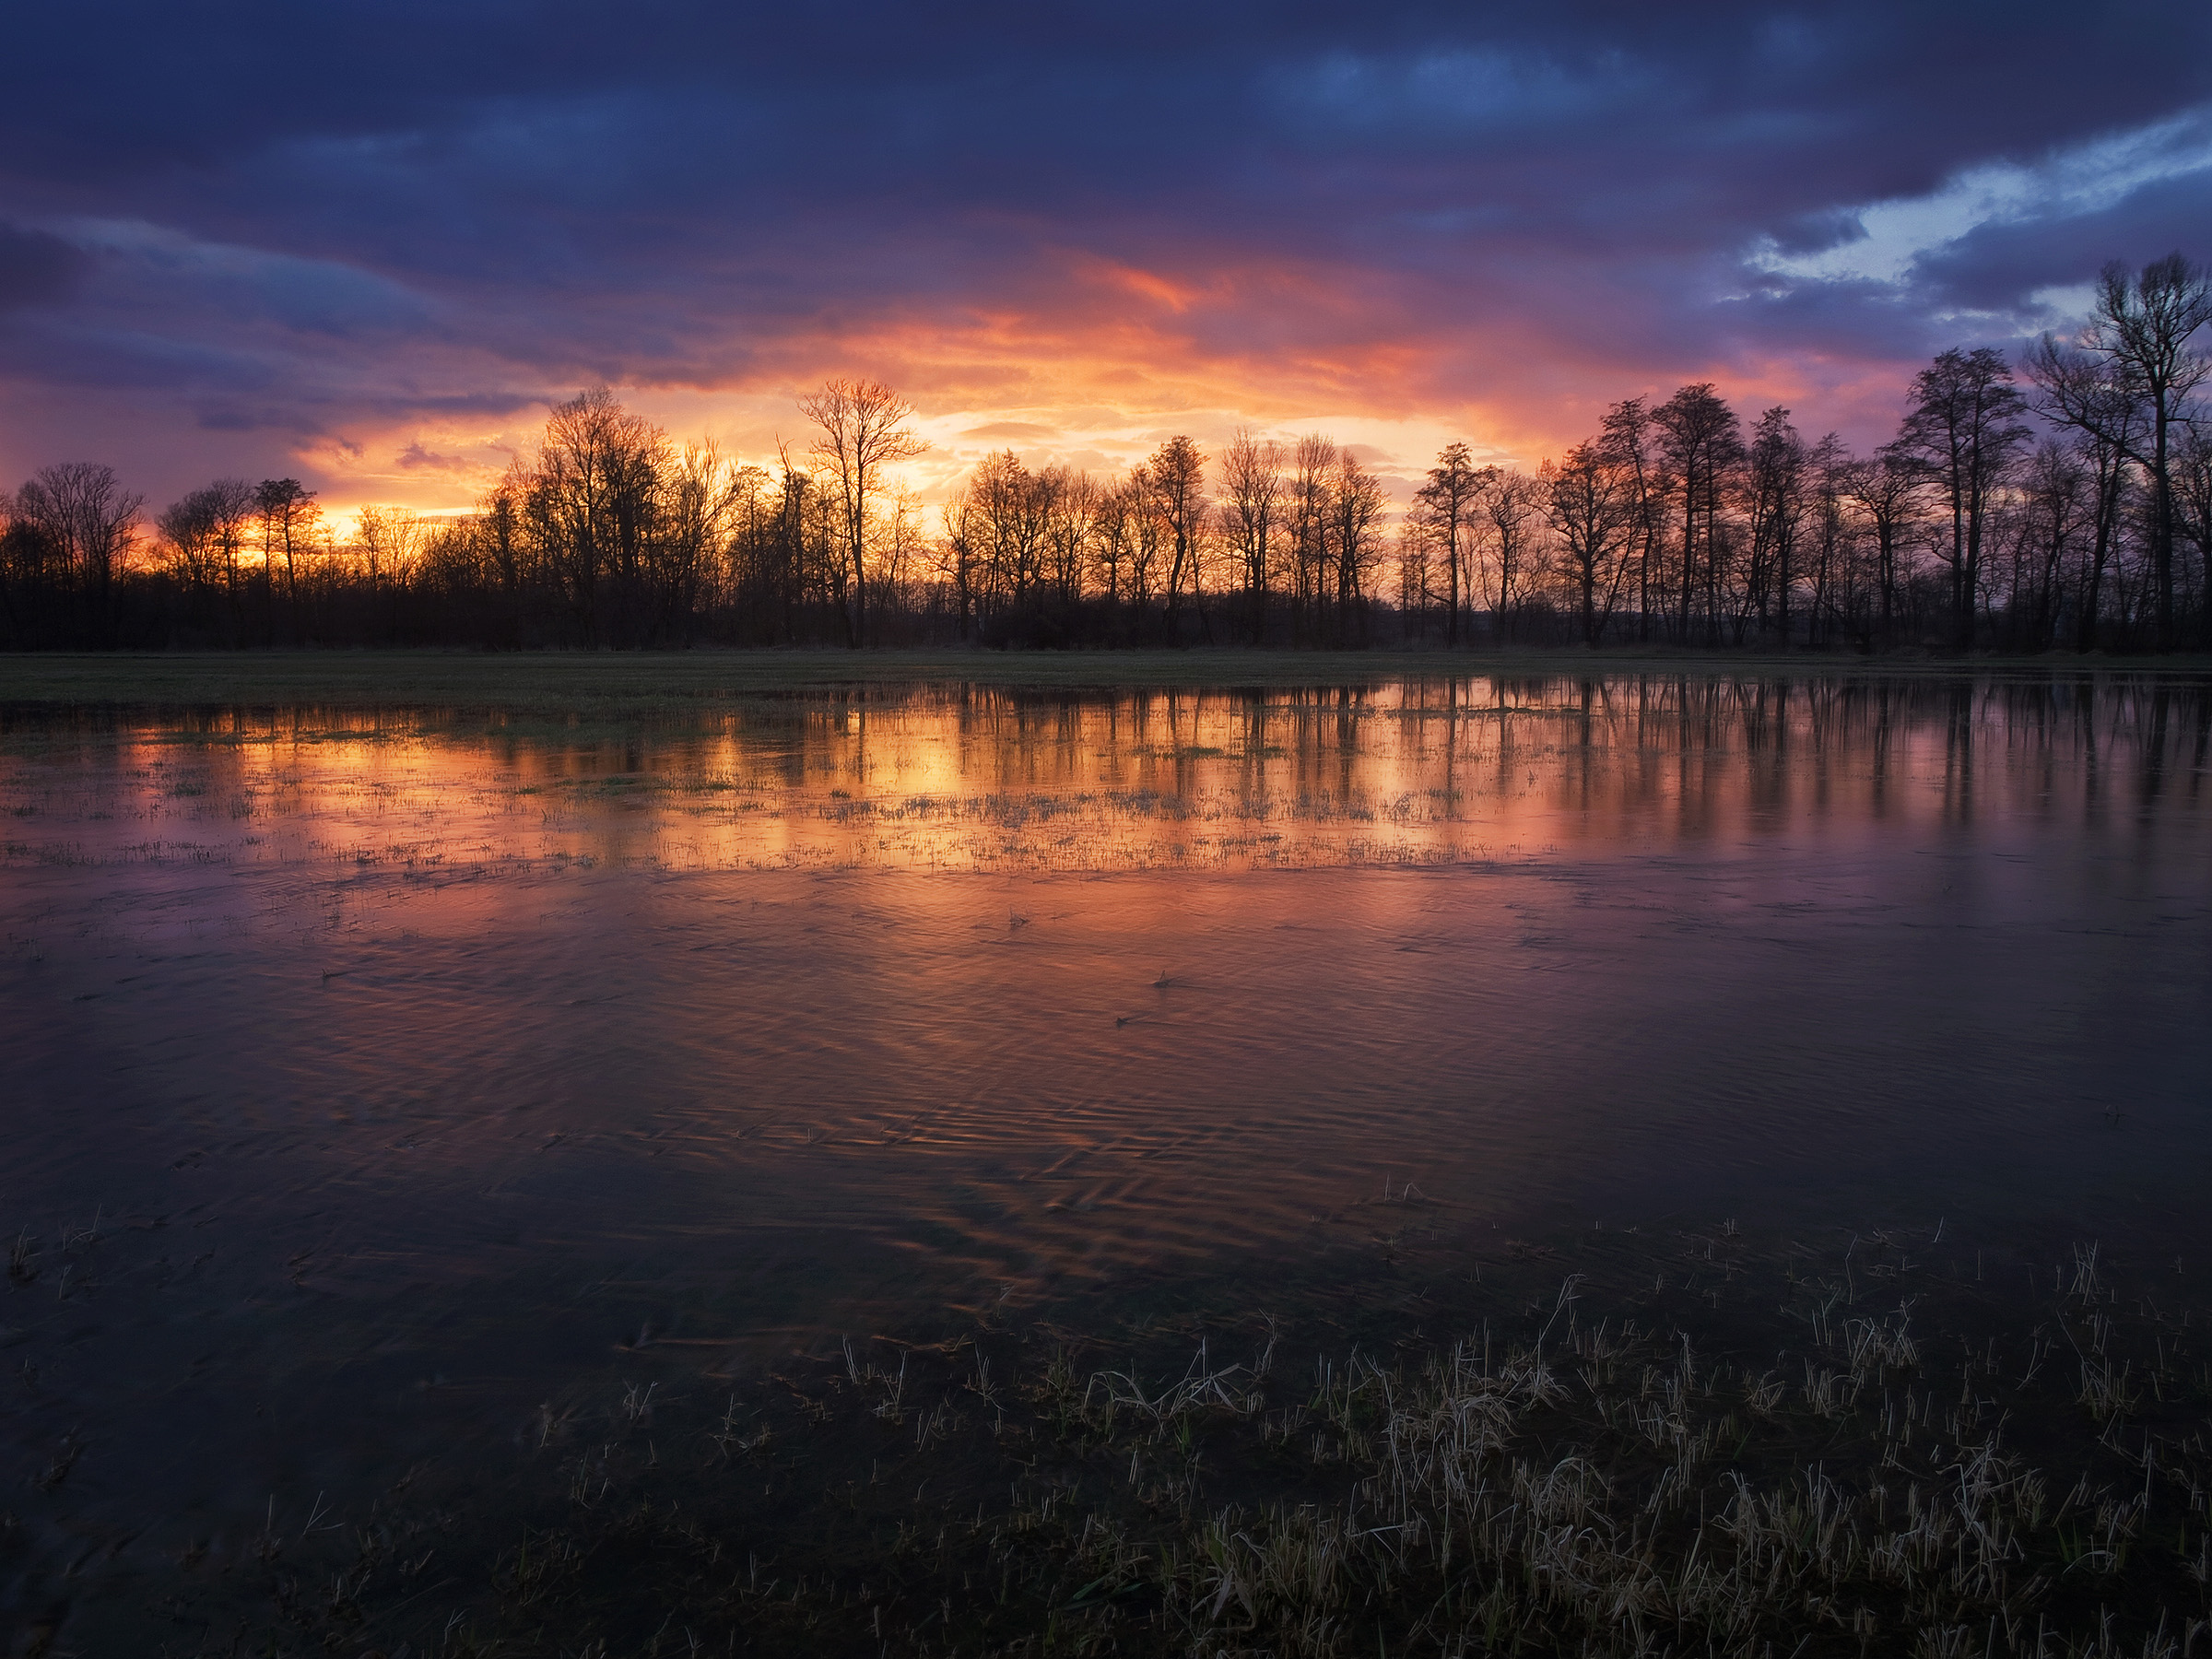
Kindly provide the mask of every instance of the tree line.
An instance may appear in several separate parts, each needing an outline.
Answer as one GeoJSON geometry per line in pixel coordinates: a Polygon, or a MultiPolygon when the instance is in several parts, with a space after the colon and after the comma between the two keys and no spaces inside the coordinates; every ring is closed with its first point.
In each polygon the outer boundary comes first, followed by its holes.
{"type": "Polygon", "coordinates": [[[438,518],[372,507],[341,537],[298,479],[217,479],[151,517],[107,465],[51,465],[0,500],[0,644],[9,648],[441,644],[500,649],[822,643],[1078,646],[1188,643],[1324,646],[1518,642],[1832,649],[2173,650],[2212,648],[2212,424],[2198,395],[2211,365],[2194,342],[2212,316],[2212,279],[2178,253],[2136,271],[2107,267],[2088,324],[2070,341],[2044,336],[2016,364],[1990,347],[1945,350],[1914,377],[1894,438],[1861,455],[1832,434],[1808,439],[1781,406],[1746,422],[1710,382],[1614,404],[1587,439],[1534,470],[1478,463],[1465,442],[1448,443],[1394,516],[1382,481],[1357,450],[1316,433],[1288,442],[1241,430],[1213,457],[1182,434],[1117,477],[1026,463],[1010,450],[982,460],[933,512],[897,471],[926,451],[899,394],[870,381],[834,381],[799,404],[813,441],[764,467],[670,436],[598,387],[553,408],[540,441],[468,514],[438,518]]]}

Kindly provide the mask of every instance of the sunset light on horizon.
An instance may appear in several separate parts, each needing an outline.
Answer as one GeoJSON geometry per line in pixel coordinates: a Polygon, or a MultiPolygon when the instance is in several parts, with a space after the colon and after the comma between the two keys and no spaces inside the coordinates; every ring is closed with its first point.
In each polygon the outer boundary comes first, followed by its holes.
{"type": "Polygon", "coordinates": [[[1529,469],[1590,434],[1609,404],[1711,380],[1747,420],[1773,403],[1865,448],[1887,435],[1915,368],[1947,346],[2020,344],[2078,323],[2100,265],[2152,259],[2200,235],[2212,189],[2204,20],[2184,9],[2143,10],[2167,49],[2136,53],[2130,28],[2005,8],[1858,7],[1788,17],[1723,5],[1663,20],[1600,6],[1538,20],[1409,6],[1355,29],[1331,10],[974,14],[965,25],[885,17],[712,23],[650,6],[623,39],[585,50],[565,6],[518,39],[482,10],[241,13],[206,37],[183,14],[111,5],[112,74],[59,93],[91,27],[57,11],[21,19],[27,60],[56,65],[0,114],[0,477],[66,458],[107,461],[157,508],[214,475],[298,476],[339,517],[371,503],[443,514],[473,508],[564,397],[603,382],[670,433],[761,465],[805,434],[794,400],[838,374],[887,382],[912,404],[931,451],[904,475],[931,505],[990,450],[1111,474],[1181,430],[1214,453],[1239,429],[1350,443],[1401,502],[1445,441],[1529,469]],[[152,90],[180,52],[205,69],[184,106],[152,90]],[[278,58],[335,67],[271,91],[278,58]]]}

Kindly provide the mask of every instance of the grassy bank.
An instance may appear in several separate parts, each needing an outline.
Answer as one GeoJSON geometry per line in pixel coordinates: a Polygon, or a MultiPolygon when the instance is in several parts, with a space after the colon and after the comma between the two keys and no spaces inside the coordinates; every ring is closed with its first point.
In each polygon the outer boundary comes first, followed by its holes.
{"type": "MultiPolygon", "coordinates": [[[[1255,1304],[1072,1324],[1004,1322],[984,1311],[928,1330],[830,1344],[758,1374],[729,1374],[712,1352],[641,1341],[609,1374],[553,1390],[507,1449],[410,1475],[373,1500],[277,1506],[229,1538],[163,1539],[160,1524],[79,1578],[80,1615],[58,1619],[24,1652],[400,1655],[856,1654],[1576,1654],[2178,1656],[2206,1650],[2212,1561],[2212,1335],[2181,1262],[2115,1263],[2088,1244],[2040,1260],[1991,1253],[1936,1229],[1826,1239],[1749,1238],[1726,1222],[1708,1230],[1583,1233],[1539,1244],[1505,1241],[1347,1324],[1255,1304]]],[[[41,1511],[63,1511],[76,1449],[63,1445],[29,1484],[41,1511]]],[[[18,1256],[19,1291],[65,1268],[69,1248],[30,1243],[18,1256]]]]}
{"type": "Polygon", "coordinates": [[[1526,677],[1639,672],[1694,676],[1827,677],[1986,675],[2032,678],[2097,673],[2202,678],[2212,675],[2211,658],[1841,656],[1687,652],[1577,651],[1303,653],[1221,650],[1051,653],[766,651],[649,653],[538,653],[500,655],[418,652],[22,654],[0,656],[0,704],[68,706],[313,705],[326,707],[452,707],[520,712],[678,712],[733,700],[800,690],[954,681],[1041,688],[1340,686],[1381,683],[1407,677],[1526,677]]]}

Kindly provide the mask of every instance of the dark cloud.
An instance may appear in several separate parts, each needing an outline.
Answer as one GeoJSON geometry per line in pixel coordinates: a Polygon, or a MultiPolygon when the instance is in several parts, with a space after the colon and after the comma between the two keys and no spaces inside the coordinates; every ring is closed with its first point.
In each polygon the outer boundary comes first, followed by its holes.
{"type": "Polygon", "coordinates": [[[1794,219],[1775,226],[1770,233],[1778,252],[1791,256],[1818,253],[1866,239],[1867,232],[1861,214],[1844,206],[1799,215],[1794,219]]]}
{"type": "Polygon", "coordinates": [[[2153,181],[2092,210],[2071,213],[2041,212],[1981,226],[1915,262],[1914,284],[1933,303],[1993,312],[2027,312],[2037,290],[2089,282],[2112,259],[2137,267],[2180,248],[2199,260],[2212,255],[2206,234],[2212,224],[2212,165],[2189,174],[2153,181]]]}
{"type": "Polygon", "coordinates": [[[89,263],[82,252],[60,238],[40,230],[28,230],[0,221],[0,312],[29,305],[49,304],[65,299],[76,287],[89,263]]]}
{"type": "Polygon", "coordinates": [[[1773,265],[1863,245],[1865,204],[1930,193],[1964,169],[2003,160],[2031,168],[2084,141],[2204,106],[2212,97],[2212,8],[2161,0],[2100,6],[1749,5],[1180,4],[736,8],[650,0],[167,4],[99,0],[10,18],[11,94],[0,107],[0,376],[88,429],[125,396],[201,424],[310,435],[441,411],[512,409],[599,378],[666,390],[799,383],[833,367],[897,367],[918,394],[1043,408],[1057,373],[1060,401],[1194,397],[1266,382],[1277,405],[1575,398],[1607,372],[1626,385],[1801,357],[1827,363],[1909,360],[1971,311],[2011,315],[2039,288],[2202,236],[2206,192],[2183,179],[1983,227],[1921,257],[1900,282],[1790,276],[1773,265]]]}

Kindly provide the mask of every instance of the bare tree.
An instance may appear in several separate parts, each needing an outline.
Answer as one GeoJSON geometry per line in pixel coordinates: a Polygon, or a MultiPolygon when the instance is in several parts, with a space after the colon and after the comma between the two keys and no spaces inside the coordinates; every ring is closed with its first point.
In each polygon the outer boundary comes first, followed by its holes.
{"type": "Polygon", "coordinates": [[[969,639],[976,605],[977,541],[981,518],[974,506],[972,490],[964,485],[955,489],[940,509],[944,531],[936,565],[940,577],[952,590],[959,638],[964,644],[969,639]]]}
{"type": "Polygon", "coordinates": [[[1386,502],[1380,484],[1348,448],[1338,451],[1336,471],[1331,485],[1329,525],[1337,579],[1336,607],[1341,643],[1349,643],[1353,619],[1359,616],[1364,631],[1364,607],[1370,575],[1377,559],[1378,528],[1386,502]]]}
{"type": "Polygon", "coordinates": [[[1641,514],[1636,479],[1631,469],[1598,442],[1577,445],[1557,466],[1547,462],[1540,474],[1546,514],[1565,550],[1585,646],[1596,647],[1611,616],[1630,563],[1625,553],[1637,543],[1641,514]]]}
{"type": "Polygon", "coordinates": [[[1323,634],[1331,585],[1330,481],[1337,466],[1338,452],[1334,441],[1317,432],[1301,437],[1294,448],[1288,491],[1292,542],[1294,613],[1303,633],[1317,640],[1323,634]]]}
{"type": "Polygon", "coordinates": [[[2039,652],[2053,644],[2064,583],[2071,570],[2088,563],[2081,555],[2082,527],[2094,517],[2094,492],[2089,471],[2078,453],[2048,438],[2031,454],[2022,474],[2006,618],[2013,643],[2039,652]]]}
{"type": "Polygon", "coordinates": [[[1431,564],[1441,544],[1434,515],[1427,503],[1417,498],[1399,524],[1397,537],[1398,605],[1403,636],[1408,640],[1425,637],[1428,614],[1435,600],[1431,564]]]}
{"type": "Polygon", "coordinates": [[[241,477],[221,478],[183,497],[159,515],[156,525],[171,550],[188,587],[205,606],[207,594],[219,585],[236,627],[241,601],[241,557],[246,547],[248,529],[257,509],[255,486],[241,477]]]}
{"type": "Polygon", "coordinates": [[[1983,347],[1969,352],[1956,347],[1941,354],[1914,380],[1909,410],[1889,452],[1918,465],[1943,493],[1951,520],[1950,567],[1955,642],[1962,649],[1973,646],[1985,532],[1995,492],[2030,430],[2020,418],[2027,407],[2001,352],[1983,347]]]}
{"type": "MultiPolygon", "coordinates": [[[[890,512],[883,526],[878,581],[882,600],[877,610],[912,610],[912,574],[924,557],[926,541],[923,529],[925,504],[919,493],[902,485],[895,488],[890,512]]],[[[1089,485],[1088,475],[1081,475],[1080,483],[1089,485]]]]}
{"type": "Polygon", "coordinates": [[[0,491],[0,624],[5,624],[5,633],[0,635],[11,644],[52,644],[63,637],[53,627],[56,600],[65,597],[68,561],[59,538],[18,510],[13,499],[0,491]]]}
{"type": "Polygon", "coordinates": [[[1472,538],[1471,520],[1485,494],[1495,485],[1500,474],[1497,466],[1476,467],[1465,442],[1453,442],[1441,452],[1418,494],[1428,510],[1445,564],[1447,619],[1446,643],[1454,648],[1459,642],[1464,573],[1472,538]]]}
{"type": "Polygon", "coordinates": [[[2028,372],[2039,390],[2043,413],[2126,456],[2144,469],[2150,484],[2149,527],[2159,649],[2175,645],[2173,553],[2175,521],[2172,463],[2175,427],[2188,420],[2188,401],[2212,371],[2212,360],[2189,349],[2190,339],[2212,319],[2212,277],[2176,252],[2133,276],[2117,262],[2103,268],[2090,320],[2070,351],[2046,335],[2030,359],[2028,372]]]}
{"type": "Polygon", "coordinates": [[[764,477],[758,468],[742,468],[724,458],[713,441],[704,440],[685,445],[667,472],[664,509],[651,564],[654,602],[651,628],[653,637],[665,641],[684,639],[723,550],[730,539],[748,489],[756,495],[764,477]]]}
{"type": "Polygon", "coordinates": [[[1925,477],[1919,467],[1905,457],[1885,451],[1873,459],[1853,464],[1842,484],[1846,495],[1860,510],[1875,537],[1880,631],[1885,643],[1894,637],[1896,601],[1911,543],[1909,534],[1925,477]]]}
{"type": "Polygon", "coordinates": [[[2196,546],[2196,622],[2201,648],[2212,648],[2212,433],[2201,425],[2190,425],[2174,450],[2174,520],[2178,535],[2187,535],[2196,546]]]}
{"type": "Polygon", "coordinates": [[[395,580],[402,580],[418,555],[429,527],[416,512],[405,507],[363,507],[358,515],[355,551],[361,574],[365,576],[371,594],[395,580]]]}
{"type": "Polygon", "coordinates": [[[1669,488],[1657,455],[1658,434],[1654,419],[1641,398],[1630,398],[1613,406],[1603,419],[1601,442],[1606,456],[1625,471],[1632,493],[1638,596],[1638,640],[1642,642],[1650,638],[1653,586],[1660,572],[1661,546],[1665,528],[1665,499],[1669,488]]]}
{"type": "Polygon", "coordinates": [[[1273,560],[1272,542],[1283,508],[1283,456],[1281,445],[1273,440],[1259,440],[1246,429],[1239,429],[1222,457],[1225,495],[1222,509],[1226,526],[1239,555],[1248,610],[1247,624],[1253,644],[1265,641],[1268,589],[1273,560]]]}
{"type": "Polygon", "coordinates": [[[1050,513],[1048,480],[1031,473],[1011,449],[987,457],[975,469],[969,482],[969,499],[987,602],[1026,607],[1042,579],[1050,513]]]}
{"type": "Polygon", "coordinates": [[[1791,597],[1796,576],[1793,567],[1798,538],[1812,502],[1807,490],[1808,449],[1789,418],[1790,409],[1777,406],[1762,413],[1748,448],[1747,486],[1751,535],[1750,594],[1759,613],[1762,634],[1768,626],[1770,600],[1778,611],[1781,643],[1785,650],[1792,640],[1791,597]]]}
{"type": "Polygon", "coordinates": [[[1148,609],[1159,591],[1166,531],[1149,468],[1140,464],[1131,469],[1122,488],[1127,503],[1127,535],[1124,593],[1126,602],[1141,613],[1148,609]]]}
{"type": "Polygon", "coordinates": [[[1146,489],[1135,475],[1101,488],[1094,515],[1094,556],[1098,582],[1110,604],[1121,602],[1135,577],[1136,547],[1141,538],[1141,524],[1146,512],[1146,489]]]}
{"type": "Polygon", "coordinates": [[[320,521],[321,511],[314,495],[295,478],[264,480],[255,492],[261,524],[262,558],[265,582],[272,578],[278,554],[282,556],[285,573],[287,607],[295,643],[299,637],[298,562],[300,555],[312,543],[312,533],[320,521]]]}
{"type": "Polygon", "coordinates": [[[535,461],[516,476],[524,527],[554,578],[584,644],[598,644],[609,631],[617,643],[629,643],[629,612],[647,540],[657,533],[669,456],[669,442],[660,427],[623,408],[605,386],[590,389],[552,409],[535,461]]]}
{"type": "Polygon", "coordinates": [[[1809,533],[1810,544],[1807,553],[1812,588],[1807,617],[1807,641],[1817,646],[1827,644],[1830,625],[1843,613],[1835,597],[1841,582],[1849,593],[1856,593],[1855,526],[1845,510],[1845,492],[1853,459],[1840,435],[1830,431],[1809,450],[1801,488],[1806,500],[1806,522],[1799,527],[1802,534],[1809,533]]]}
{"type": "Polygon", "coordinates": [[[802,413],[820,429],[812,452],[825,463],[838,491],[841,535],[850,561],[853,599],[852,642],[855,647],[866,644],[867,530],[870,500],[881,487],[882,468],[925,453],[929,445],[904,426],[914,411],[888,386],[872,381],[832,379],[819,392],[799,400],[802,413]]]}
{"type": "Polygon", "coordinates": [[[1542,572],[1539,565],[1537,530],[1543,519],[1547,490],[1539,479],[1515,470],[1502,470],[1483,500],[1484,539],[1491,573],[1493,622],[1511,639],[1518,629],[1519,615],[1542,572]]]}
{"type": "Polygon", "coordinates": [[[1045,578],[1065,618],[1081,598],[1094,535],[1100,491],[1090,473],[1065,466],[1052,466],[1039,475],[1044,517],[1043,536],[1045,578]]]}
{"type": "Polygon", "coordinates": [[[2074,430],[2077,447],[2092,477],[2094,512],[2089,547],[2076,626],[2076,649],[2087,653],[2096,646],[2107,581],[2122,530],[2129,472],[2142,452],[2143,410],[2123,371],[2106,357],[2061,344],[2046,334],[2030,354],[2026,371],[2037,390],[2036,410],[2051,422],[2074,430]]]}
{"type": "Polygon", "coordinates": [[[1720,515],[1728,473],[1742,454],[1738,419],[1708,382],[1683,386],[1652,415],[1660,433],[1662,453],[1678,494],[1681,529],[1680,590],[1677,597],[1679,638],[1688,642],[1691,606],[1701,573],[1707,592],[1708,642],[1718,643],[1720,572],[1724,556],[1720,515]]]}
{"type": "Polygon", "coordinates": [[[2192,424],[2178,445],[2174,458],[2174,500],[2177,526],[2195,546],[2198,557],[2198,582],[2196,594],[2202,644],[2212,648],[2212,434],[2201,425],[2192,424]]]}
{"type": "Polygon", "coordinates": [[[202,596],[212,588],[222,565],[216,548],[215,519],[204,489],[189,494],[157,516],[156,526],[170,553],[171,568],[189,594],[202,596]]]}
{"type": "Polygon", "coordinates": [[[124,490],[112,466],[77,461],[41,467],[15,497],[15,515],[44,535],[58,552],[84,603],[95,641],[103,644],[112,618],[114,579],[127,561],[144,497],[124,490]]]}
{"type": "Polygon", "coordinates": [[[1199,565],[1206,510],[1204,484],[1205,456],[1194,441],[1180,433],[1166,440],[1146,464],[1151,499],[1168,539],[1171,562],[1168,575],[1166,618],[1171,637],[1175,637],[1178,604],[1183,584],[1189,582],[1203,630],[1206,628],[1201,594],[1199,565]]]}
{"type": "Polygon", "coordinates": [[[358,515],[356,538],[351,549],[354,576],[364,584],[368,626],[374,631],[387,634],[396,627],[393,613],[396,597],[409,582],[431,536],[432,527],[408,508],[364,507],[358,515]]]}

